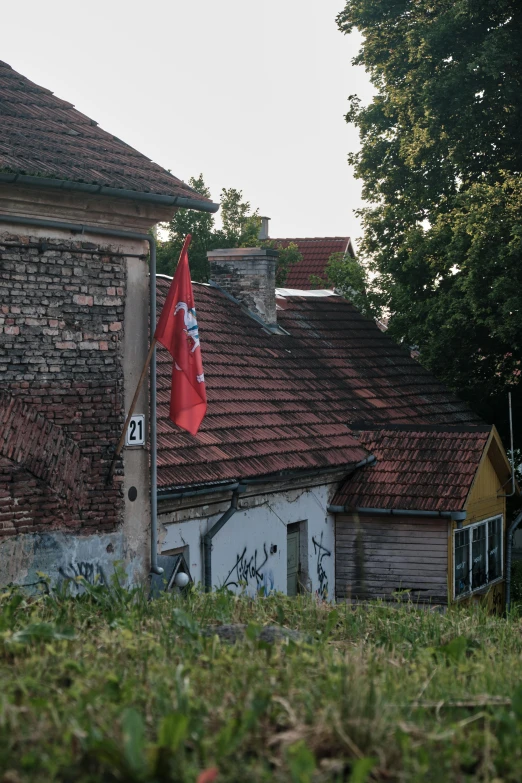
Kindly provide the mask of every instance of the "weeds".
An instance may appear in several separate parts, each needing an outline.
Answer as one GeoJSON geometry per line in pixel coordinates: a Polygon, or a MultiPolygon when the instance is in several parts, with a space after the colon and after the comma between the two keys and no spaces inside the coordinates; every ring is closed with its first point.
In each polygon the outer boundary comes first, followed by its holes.
{"type": "Polygon", "coordinates": [[[319,783],[323,781],[418,781],[519,780],[522,758],[521,621],[515,613],[506,620],[463,609],[440,614],[399,604],[392,608],[378,603],[368,607],[330,606],[305,596],[291,599],[278,595],[256,600],[222,591],[210,595],[191,589],[183,599],[165,595],[151,602],[141,589],[126,591],[117,572],[109,586],[83,584],[83,592],[77,596],[70,583],[53,592],[48,585],[36,599],[12,589],[0,594],[0,782],[7,783],[55,781],[152,783],[224,781],[319,783]],[[201,632],[211,625],[235,623],[246,625],[245,636],[233,646],[201,632]],[[301,631],[302,641],[287,640],[271,645],[258,638],[261,627],[276,624],[301,631]]]}

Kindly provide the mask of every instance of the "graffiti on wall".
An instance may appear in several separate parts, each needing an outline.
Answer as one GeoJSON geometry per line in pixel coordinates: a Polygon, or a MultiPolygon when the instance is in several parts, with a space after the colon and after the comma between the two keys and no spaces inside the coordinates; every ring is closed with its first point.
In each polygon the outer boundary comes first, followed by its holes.
{"type": "Polygon", "coordinates": [[[329,583],[323,562],[325,558],[331,557],[331,551],[323,545],[323,532],[321,532],[320,540],[318,542],[315,537],[312,537],[312,541],[316,558],[317,577],[319,586],[315,593],[322,599],[326,600],[328,596],[329,583]]]}
{"type": "Polygon", "coordinates": [[[108,584],[103,568],[99,563],[88,561],[71,562],[65,566],[60,566],[58,570],[60,575],[64,580],[68,580],[72,583],[76,585],[77,589],[81,589],[81,581],[84,580],[89,584],[93,585],[98,584],[108,584]]]}
{"type": "Polygon", "coordinates": [[[236,556],[236,561],[224,580],[225,587],[253,586],[258,590],[264,588],[265,595],[269,594],[274,588],[274,579],[272,571],[266,565],[270,557],[266,544],[263,544],[263,551],[260,555],[257,549],[254,550],[253,554],[249,555],[247,546],[245,546],[242,552],[236,556]]]}

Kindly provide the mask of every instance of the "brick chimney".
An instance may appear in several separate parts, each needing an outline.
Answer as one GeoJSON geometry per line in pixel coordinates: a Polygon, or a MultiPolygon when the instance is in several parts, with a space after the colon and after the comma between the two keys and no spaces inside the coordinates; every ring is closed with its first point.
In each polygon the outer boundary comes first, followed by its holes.
{"type": "Polygon", "coordinates": [[[216,250],[207,253],[210,264],[210,275],[211,281],[240,301],[244,306],[258,316],[268,325],[274,325],[276,321],[275,276],[278,252],[272,249],[250,248],[236,248],[232,249],[216,250]]]}

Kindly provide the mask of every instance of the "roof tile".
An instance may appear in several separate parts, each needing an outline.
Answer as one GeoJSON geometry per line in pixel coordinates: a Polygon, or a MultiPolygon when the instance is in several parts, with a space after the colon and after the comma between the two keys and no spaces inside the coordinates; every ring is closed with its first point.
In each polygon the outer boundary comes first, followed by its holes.
{"type": "Polygon", "coordinates": [[[296,243],[302,256],[301,261],[290,267],[284,286],[290,289],[310,290],[315,287],[310,282],[310,275],[316,275],[322,278],[329,259],[335,253],[346,253],[350,242],[350,237],[326,237],[324,238],[300,238],[270,239],[278,246],[286,247],[291,243],[296,243]]]}
{"type": "Polygon", "coordinates": [[[54,96],[52,92],[35,84],[0,60],[0,172],[66,180],[139,192],[206,200],[190,187],[142,154],[101,128],[93,121],[75,109],[73,105],[54,96]]]}
{"type": "MultiPolygon", "coordinates": [[[[278,312],[278,321],[290,335],[271,335],[217,289],[198,283],[194,288],[208,400],[208,412],[196,437],[177,428],[168,420],[172,361],[165,349],[158,348],[158,482],[160,488],[260,476],[286,471],[353,464],[365,458],[373,449],[352,431],[352,425],[362,420],[376,424],[473,424],[479,422],[467,406],[441,385],[404,350],[378,329],[374,322],[363,317],[351,304],[339,297],[310,298],[288,297],[286,310],[278,312]]],[[[384,456],[391,475],[400,473],[396,458],[405,452],[392,431],[385,433],[395,457],[384,456]]],[[[169,279],[157,278],[159,313],[168,290],[169,279]]],[[[417,451],[416,433],[407,432],[412,452],[417,451]]],[[[410,455],[407,472],[415,472],[417,467],[410,455]]],[[[393,495],[387,487],[384,494],[393,495]]]]}
{"type": "Polygon", "coordinates": [[[353,508],[375,508],[443,511],[459,511],[463,508],[489,436],[487,428],[482,427],[472,431],[444,430],[444,425],[440,426],[441,431],[419,425],[415,431],[405,431],[398,428],[388,429],[385,424],[382,430],[359,430],[358,435],[360,443],[376,457],[377,461],[375,465],[357,473],[346,481],[334,498],[333,504],[353,508]]]}

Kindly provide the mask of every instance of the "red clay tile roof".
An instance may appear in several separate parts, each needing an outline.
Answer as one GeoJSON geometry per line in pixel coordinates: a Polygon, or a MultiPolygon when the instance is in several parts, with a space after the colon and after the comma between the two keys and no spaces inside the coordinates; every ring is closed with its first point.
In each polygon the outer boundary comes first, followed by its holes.
{"type": "Polygon", "coordinates": [[[385,428],[379,431],[359,431],[360,442],[377,458],[376,464],[358,472],[344,483],[334,499],[333,505],[366,508],[401,509],[435,511],[459,511],[463,509],[489,436],[490,428],[478,428],[474,431],[457,431],[441,427],[436,430],[420,427],[406,429],[385,428]]]}
{"type": "Polygon", "coordinates": [[[291,289],[309,290],[318,287],[310,284],[310,275],[323,276],[328,261],[332,254],[346,252],[350,243],[350,237],[326,237],[322,238],[269,239],[278,245],[286,248],[290,243],[296,243],[303,257],[302,260],[290,268],[284,287],[291,289]]]}
{"type": "Polygon", "coordinates": [[[143,155],[101,128],[93,121],[75,109],[73,105],[54,96],[52,92],[33,83],[0,60],[0,172],[72,181],[135,191],[205,200],[191,188],[143,155]]]}
{"type": "MultiPolygon", "coordinates": [[[[378,422],[467,423],[478,421],[465,405],[447,390],[375,325],[341,297],[310,298],[298,297],[277,301],[286,308],[278,312],[278,322],[290,335],[269,335],[257,322],[215,288],[196,283],[194,289],[207,390],[208,411],[198,435],[194,437],[175,427],[168,419],[172,359],[163,348],[158,349],[158,486],[163,488],[260,476],[281,471],[344,466],[365,458],[369,451],[351,434],[350,424],[361,419],[378,422]]],[[[171,281],[158,277],[158,309],[159,313],[171,281]]]]}

